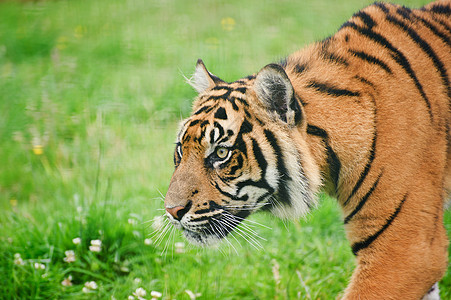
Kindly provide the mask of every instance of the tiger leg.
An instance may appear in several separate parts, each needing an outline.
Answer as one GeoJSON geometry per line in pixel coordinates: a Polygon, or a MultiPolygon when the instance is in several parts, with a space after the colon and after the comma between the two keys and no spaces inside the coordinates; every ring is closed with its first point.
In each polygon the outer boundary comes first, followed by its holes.
{"type": "MultiPolygon", "coordinates": [[[[375,215],[373,211],[359,216],[360,222],[346,226],[358,263],[349,285],[345,291],[344,299],[416,299],[437,299],[438,290],[429,292],[432,286],[441,279],[447,268],[447,250],[448,242],[445,229],[443,225],[443,203],[425,192],[420,193],[416,191],[406,194],[398,206],[398,209],[387,218],[386,213],[382,210],[385,220],[375,215]],[[350,233],[361,233],[353,237],[350,233]],[[376,225],[378,219],[383,221],[376,225]],[[432,298],[434,294],[437,298],[432,298]]],[[[371,199],[380,203],[381,199],[371,199]]]]}

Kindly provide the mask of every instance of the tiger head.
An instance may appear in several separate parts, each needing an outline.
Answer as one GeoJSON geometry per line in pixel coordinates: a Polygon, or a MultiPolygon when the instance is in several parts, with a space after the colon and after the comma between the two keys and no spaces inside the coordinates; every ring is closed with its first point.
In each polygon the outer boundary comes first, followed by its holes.
{"type": "Polygon", "coordinates": [[[256,75],[231,83],[227,83],[208,72],[200,59],[190,83],[199,94],[193,106],[193,113],[189,118],[181,122],[174,155],[175,169],[165,199],[166,215],[176,228],[183,230],[185,236],[190,242],[200,245],[211,245],[225,237],[243,220],[252,213],[260,209],[269,211],[280,217],[291,218],[302,216],[316,203],[314,195],[319,183],[319,172],[313,161],[305,139],[307,125],[303,109],[287,75],[281,65],[271,64],[265,67],[256,75]]]}

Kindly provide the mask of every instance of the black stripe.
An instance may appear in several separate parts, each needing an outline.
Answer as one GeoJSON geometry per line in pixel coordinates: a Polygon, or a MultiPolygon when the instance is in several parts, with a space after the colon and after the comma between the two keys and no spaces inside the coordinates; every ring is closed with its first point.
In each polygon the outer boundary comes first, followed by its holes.
{"type": "Polygon", "coordinates": [[[231,168],[229,174],[227,174],[229,178],[236,175],[236,172],[242,168],[243,166],[244,161],[243,156],[242,154],[239,154],[236,159],[236,163],[238,163],[232,167],[231,168]]]}
{"type": "Polygon", "coordinates": [[[316,126],[312,125],[308,125],[307,129],[307,133],[313,135],[320,137],[325,140],[328,140],[328,135],[326,131],[316,126]]]}
{"type": "Polygon", "coordinates": [[[439,4],[434,4],[429,10],[434,13],[441,14],[445,14],[443,15],[449,16],[451,13],[451,7],[439,4]]]}
{"type": "Polygon", "coordinates": [[[253,125],[246,119],[244,119],[240,127],[239,132],[238,134],[241,135],[249,133],[253,130],[253,125]]]}
{"type": "Polygon", "coordinates": [[[238,201],[247,201],[249,198],[248,194],[241,197],[237,197],[237,196],[231,194],[224,191],[219,187],[218,183],[215,183],[215,186],[218,191],[223,195],[233,200],[238,201]]]}
{"type": "Polygon", "coordinates": [[[200,122],[200,119],[198,119],[191,121],[191,123],[187,126],[190,127],[194,126],[200,122]]]}
{"type": "Polygon", "coordinates": [[[307,70],[307,64],[296,64],[294,67],[294,71],[299,74],[300,74],[307,70]]]}
{"type": "Polygon", "coordinates": [[[332,148],[329,143],[329,136],[325,130],[313,125],[308,124],[307,129],[307,134],[318,136],[322,138],[326,148],[327,156],[327,162],[329,166],[329,170],[331,178],[334,184],[336,191],[338,190],[338,186],[339,178],[341,167],[341,163],[338,157],[332,148]]]}
{"type": "Polygon", "coordinates": [[[426,41],[421,38],[416,31],[411,28],[403,22],[390,15],[387,15],[386,18],[388,21],[397,26],[408,34],[410,37],[423,51],[432,60],[434,65],[439,72],[442,80],[442,84],[446,87],[448,93],[448,97],[451,98],[451,89],[449,83],[449,79],[444,65],[442,61],[438,57],[435,52],[426,41]]]}
{"type": "Polygon", "coordinates": [[[376,26],[376,22],[365,12],[363,11],[359,11],[353,16],[358,17],[359,17],[370,30],[375,26],[376,26]]]}
{"type": "Polygon", "coordinates": [[[211,106],[205,105],[207,106],[204,106],[197,110],[194,114],[195,115],[197,115],[205,111],[210,110],[211,110],[211,106]]]}
{"type": "Polygon", "coordinates": [[[355,75],[354,78],[372,87],[373,88],[375,88],[375,84],[373,83],[369,80],[365,78],[358,75],[355,75]]]}
{"type": "Polygon", "coordinates": [[[324,52],[322,55],[324,59],[325,59],[337,64],[341,64],[345,66],[348,66],[349,64],[349,62],[344,58],[333,53],[329,52],[324,52]]]}
{"type": "Polygon", "coordinates": [[[353,217],[356,214],[360,211],[366,202],[372,194],[375,189],[376,189],[382,175],[382,172],[378,177],[373,185],[370,189],[364,196],[360,201],[353,211],[344,219],[344,224],[347,224],[353,217]]]}
{"type": "Polygon", "coordinates": [[[339,174],[340,172],[341,167],[341,163],[338,157],[329,144],[329,143],[326,144],[327,158],[327,162],[329,166],[330,170],[331,177],[335,186],[336,191],[338,191],[339,174]]]}
{"type": "Polygon", "coordinates": [[[241,87],[237,88],[234,90],[243,94],[245,94],[247,90],[247,88],[245,87],[241,87]]]}
{"type": "MultiPolygon", "coordinates": [[[[218,139],[215,140],[217,140],[223,136],[224,136],[224,132],[225,132],[223,127],[217,122],[215,120],[214,124],[214,128],[215,127],[219,129],[219,134],[218,139]]],[[[214,131],[213,129],[212,131],[214,131]]]]}
{"type": "Polygon", "coordinates": [[[446,44],[451,47],[451,41],[447,35],[442,32],[434,25],[430,22],[425,19],[421,16],[417,15],[414,16],[421,21],[427,28],[437,36],[446,44]]]}
{"type": "Polygon", "coordinates": [[[266,174],[267,165],[268,165],[266,160],[260,147],[256,141],[256,140],[252,138],[251,140],[252,142],[252,151],[253,155],[256,160],[258,165],[261,170],[261,178],[265,178],[266,174]]]}
{"type": "Polygon", "coordinates": [[[416,87],[421,95],[427,107],[429,116],[431,121],[433,120],[430,102],[425,93],[421,84],[416,76],[415,72],[413,71],[409,62],[402,52],[401,52],[396,48],[385,38],[381,35],[365,28],[363,28],[351,22],[348,22],[343,25],[345,27],[350,27],[354,29],[363,35],[384,47],[388,49],[392,52],[391,56],[406,72],[410,76],[414,82],[416,87]]]}
{"type": "Polygon", "coordinates": [[[214,115],[214,117],[218,119],[227,120],[228,117],[226,111],[224,107],[219,107],[216,111],[214,115]]]}
{"type": "Polygon", "coordinates": [[[434,20],[442,25],[447,32],[449,32],[450,35],[451,33],[451,28],[450,24],[447,23],[442,20],[434,18],[434,20]]]}
{"type": "Polygon", "coordinates": [[[232,87],[221,85],[217,86],[216,86],[211,89],[212,90],[225,90],[230,92],[234,89],[230,88],[232,87]]]}
{"type": "Polygon", "coordinates": [[[355,256],[361,250],[370,246],[372,242],[373,242],[391,225],[393,221],[398,215],[404,203],[407,198],[407,194],[406,194],[403,199],[398,206],[393,214],[388,218],[386,222],[381,229],[366,239],[360,242],[358,242],[352,245],[352,252],[353,252],[355,256]]]}
{"type": "Polygon", "coordinates": [[[398,14],[406,20],[412,21],[411,20],[412,10],[404,6],[403,6],[396,8],[396,13],[398,14]]]}
{"type": "Polygon", "coordinates": [[[290,201],[289,193],[287,187],[287,183],[290,179],[287,168],[286,168],[283,156],[283,153],[273,133],[269,130],[265,128],[264,133],[268,141],[273,149],[275,155],[277,159],[277,168],[278,172],[279,180],[277,191],[277,196],[278,200],[282,203],[291,204],[291,199],[290,201]]]}
{"type": "Polygon", "coordinates": [[[392,74],[392,72],[388,65],[384,62],[378,58],[362,51],[352,50],[354,49],[351,49],[347,50],[355,56],[367,62],[378,66],[384,70],[389,74],[392,74]]]}
{"type": "Polygon", "coordinates": [[[373,4],[378,7],[386,14],[390,13],[389,12],[389,9],[384,5],[386,4],[381,2],[377,2],[373,4]]]}
{"type": "Polygon", "coordinates": [[[316,91],[327,94],[328,95],[337,97],[344,96],[360,96],[360,94],[361,93],[335,87],[329,84],[317,82],[315,81],[311,81],[306,87],[310,88],[314,88],[316,91]]]}
{"type": "Polygon", "coordinates": [[[375,149],[376,145],[377,133],[375,130],[369,158],[366,165],[358,180],[350,194],[347,199],[343,204],[343,206],[346,206],[359,188],[365,179],[368,174],[372,164],[375,158],[375,153],[376,153],[375,149]]]}

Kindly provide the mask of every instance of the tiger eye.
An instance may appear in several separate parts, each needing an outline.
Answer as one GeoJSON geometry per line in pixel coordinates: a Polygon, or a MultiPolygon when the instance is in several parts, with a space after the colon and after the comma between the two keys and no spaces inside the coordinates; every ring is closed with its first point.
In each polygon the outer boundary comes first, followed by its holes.
{"type": "Polygon", "coordinates": [[[229,152],[229,150],[228,149],[223,147],[219,147],[216,151],[216,155],[219,156],[217,157],[222,159],[226,158],[229,152]]]}

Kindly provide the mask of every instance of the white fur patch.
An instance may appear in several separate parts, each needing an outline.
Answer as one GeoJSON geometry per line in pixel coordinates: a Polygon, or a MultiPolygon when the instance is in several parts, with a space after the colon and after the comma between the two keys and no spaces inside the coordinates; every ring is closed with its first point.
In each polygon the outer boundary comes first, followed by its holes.
{"type": "Polygon", "coordinates": [[[425,296],[421,299],[424,300],[440,300],[439,290],[438,283],[435,283],[425,296]]]}
{"type": "Polygon", "coordinates": [[[210,75],[203,64],[204,63],[198,63],[196,66],[195,71],[191,78],[187,80],[188,82],[199,94],[202,93],[214,85],[214,83],[210,76],[210,75]]]}

